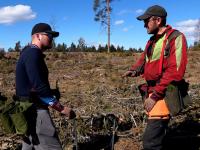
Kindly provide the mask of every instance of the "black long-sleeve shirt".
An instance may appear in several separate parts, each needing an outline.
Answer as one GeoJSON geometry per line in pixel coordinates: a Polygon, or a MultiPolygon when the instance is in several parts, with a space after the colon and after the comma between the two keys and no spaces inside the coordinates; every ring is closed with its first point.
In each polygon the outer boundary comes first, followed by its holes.
{"type": "Polygon", "coordinates": [[[42,52],[38,47],[34,45],[29,45],[31,46],[27,46],[22,52],[16,66],[16,95],[18,96],[22,96],[29,97],[31,91],[35,91],[39,97],[48,97],[52,96],[51,94],[50,85],[48,79],[48,69],[44,60],[45,56],[42,52]]]}

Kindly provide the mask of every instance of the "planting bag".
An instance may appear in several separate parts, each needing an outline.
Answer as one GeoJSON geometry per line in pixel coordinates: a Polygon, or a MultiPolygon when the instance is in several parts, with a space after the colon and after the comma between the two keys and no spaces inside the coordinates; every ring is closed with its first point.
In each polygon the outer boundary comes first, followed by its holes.
{"type": "Polygon", "coordinates": [[[166,92],[165,98],[164,98],[170,112],[171,116],[175,116],[176,115],[191,104],[192,101],[191,100],[190,96],[189,96],[187,91],[188,91],[189,84],[183,80],[178,84],[173,84],[173,83],[168,86],[166,92]]]}
{"type": "Polygon", "coordinates": [[[26,134],[28,126],[27,123],[26,119],[24,114],[27,109],[33,104],[29,102],[23,102],[17,101],[15,102],[11,101],[13,102],[3,104],[5,106],[0,109],[2,109],[0,115],[1,122],[3,129],[5,133],[13,133],[22,134],[26,134]]]}

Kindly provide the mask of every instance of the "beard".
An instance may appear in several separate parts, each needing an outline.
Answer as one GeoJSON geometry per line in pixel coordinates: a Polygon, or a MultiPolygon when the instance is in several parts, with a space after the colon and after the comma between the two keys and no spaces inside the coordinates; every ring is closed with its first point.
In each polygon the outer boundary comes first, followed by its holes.
{"type": "Polygon", "coordinates": [[[43,46],[42,49],[47,50],[52,48],[52,45],[47,45],[49,46],[43,46]]]}
{"type": "Polygon", "coordinates": [[[51,49],[53,46],[52,41],[51,41],[45,45],[42,46],[42,49],[45,50],[51,49]]]}
{"type": "Polygon", "coordinates": [[[160,28],[155,27],[155,28],[150,29],[152,30],[147,29],[148,34],[152,34],[156,35],[158,33],[159,29],[160,28]]]}

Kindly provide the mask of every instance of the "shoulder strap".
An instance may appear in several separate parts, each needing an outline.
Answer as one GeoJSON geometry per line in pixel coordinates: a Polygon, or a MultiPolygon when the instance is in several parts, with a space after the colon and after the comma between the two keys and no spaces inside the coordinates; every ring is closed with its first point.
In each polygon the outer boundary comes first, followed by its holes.
{"type": "Polygon", "coordinates": [[[166,44],[164,52],[164,56],[167,56],[168,57],[170,53],[170,41],[174,38],[180,36],[178,35],[182,35],[180,34],[182,33],[177,30],[173,30],[175,31],[171,33],[168,37],[168,43],[166,44]]]}
{"type": "Polygon", "coordinates": [[[161,53],[159,65],[159,75],[163,74],[162,73],[163,61],[164,57],[164,53],[166,46],[167,40],[168,40],[170,35],[176,30],[172,29],[169,31],[168,31],[163,42],[161,53]]]}

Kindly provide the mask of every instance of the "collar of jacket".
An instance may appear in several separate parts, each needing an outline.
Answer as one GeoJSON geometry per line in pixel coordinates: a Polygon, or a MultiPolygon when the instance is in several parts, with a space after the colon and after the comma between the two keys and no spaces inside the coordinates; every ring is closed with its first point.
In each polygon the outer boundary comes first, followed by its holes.
{"type": "Polygon", "coordinates": [[[173,28],[169,25],[166,25],[166,28],[162,34],[153,35],[150,39],[150,41],[155,42],[162,37],[170,30],[173,28]]]}

